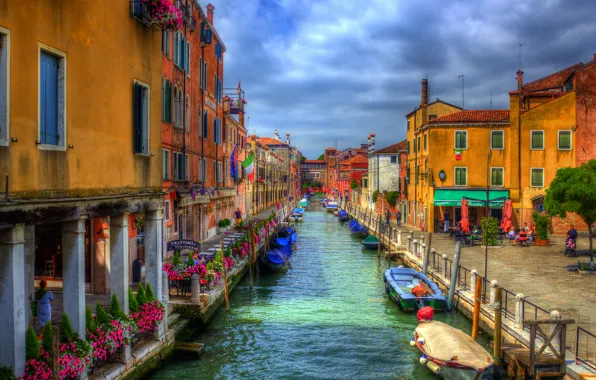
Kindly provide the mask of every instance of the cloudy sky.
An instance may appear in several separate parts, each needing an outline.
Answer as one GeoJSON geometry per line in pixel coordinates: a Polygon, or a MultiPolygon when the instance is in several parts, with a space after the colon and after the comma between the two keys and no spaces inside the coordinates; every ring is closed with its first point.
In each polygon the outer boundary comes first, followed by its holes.
{"type": "Polygon", "coordinates": [[[521,63],[525,82],[579,62],[589,62],[596,51],[596,0],[366,0],[210,0],[215,7],[214,23],[227,47],[225,59],[225,86],[235,88],[240,78],[248,100],[249,132],[271,137],[275,128],[280,134],[291,133],[293,143],[309,158],[316,158],[326,147],[336,145],[340,149],[366,142],[368,132],[377,133],[377,149],[398,142],[405,137],[405,115],[420,103],[420,80],[428,77],[431,100],[440,99],[461,106],[462,100],[460,75],[464,74],[465,109],[489,109],[493,93],[493,108],[508,108],[508,91],[516,88],[515,73],[519,65],[519,43],[523,44],[521,63]]]}

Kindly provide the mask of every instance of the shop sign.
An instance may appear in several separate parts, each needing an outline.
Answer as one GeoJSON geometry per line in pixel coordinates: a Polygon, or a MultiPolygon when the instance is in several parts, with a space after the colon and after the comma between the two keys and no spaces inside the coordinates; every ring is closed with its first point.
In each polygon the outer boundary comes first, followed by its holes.
{"type": "Polygon", "coordinates": [[[174,240],[176,241],[171,241],[167,243],[167,249],[168,251],[177,250],[181,251],[184,250],[190,250],[199,251],[201,245],[197,242],[192,240],[174,240]]]}

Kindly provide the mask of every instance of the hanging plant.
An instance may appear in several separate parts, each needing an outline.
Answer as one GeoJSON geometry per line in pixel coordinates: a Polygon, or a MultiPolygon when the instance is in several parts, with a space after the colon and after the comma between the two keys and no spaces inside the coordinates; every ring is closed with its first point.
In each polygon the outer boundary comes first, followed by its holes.
{"type": "Polygon", "coordinates": [[[167,0],[141,0],[142,4],[146,7],[150,20],[150,24],[164,30],[178,30],[182,28],[182,16],[179,10],[171,3],[167,0]]]}

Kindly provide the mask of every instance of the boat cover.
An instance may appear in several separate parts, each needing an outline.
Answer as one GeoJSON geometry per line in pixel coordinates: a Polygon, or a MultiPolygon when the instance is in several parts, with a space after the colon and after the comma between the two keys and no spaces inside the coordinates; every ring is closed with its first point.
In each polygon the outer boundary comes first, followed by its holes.
{"type": "Polygon", "coordinates": [[[279,237],[281,238],[276,238],[276,245],[282,247],[290,243],[291,241],[291,237],[279,237]]]}
{"type": "Polygon", "coordinates": [[[304,209],[300,208],[295,208],[293,211],[293,213],[298,213],[302,214],[304,213],[304,209]]]}
{"type": "Polygon", "coordinates": [[[374,236],[372,235],[370,235],[364,239],[363,242],[366,243],[378,243],[378,239],[374,236]]]}
{"type": "Polygon", "coordinates": [[[293,234],[292,232],[291,239],[291,244],[295,244],[297,240],[297,234],[295,231],[293,234]]]}
{"type": "Polygon", "coordinates": [[[484,348],[469,336],[460,330],[438,321],[420,323],[415,330],[419,337],[424,339],[423,349],[428,356],[446,362],[454,362],[461,365],[479,370],[485,369],[493,364],[493,359],[484,348]]]}
{"type": "Polygon", "coordinates": [[[284,264],[287,260],[287,256],[281,251],[277,249],[271,249],[266,255],[266,259],[272,263],[275,264],[284,264]]]}
{"type": "Polygon", "coordinates": [[[310,203],[306,200],[305,199],[301,200],[298,204],[298,206],[308,206],[309,204],[310,203]]]}
{"type": "Polygon", "coordinates": [[[362,232],[363,228],[356,220],[351,220],[349,226],[351,232],[357,233],[362,232]]]}
{"type": "Polygon", "coordinates": [[[349,217],[348,213],[344,210],[340,210],[338,213],[338,217],[349,217]]]}

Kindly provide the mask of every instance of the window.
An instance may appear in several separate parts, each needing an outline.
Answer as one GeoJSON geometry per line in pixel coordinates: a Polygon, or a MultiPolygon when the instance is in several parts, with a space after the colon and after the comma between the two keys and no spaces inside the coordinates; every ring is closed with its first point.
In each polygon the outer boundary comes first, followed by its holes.
{"type": "Polygon", "coordinates": [[[186,154],[185,157],[185,177],[184,177],[187,182],[190,178],[190,159],[188,154],[186,154]]]}
{"type": "Polygon", "coordinates": [[[531,187],[544,187],[544,169],[542,168],[531,168],[531,187]]]}
{"type": "Polygon", "coordinates": [[[218,75],[214,74],[214,79],[213,84],[214,82],[213,91],[213,95],[216,100],[218,97],[218,85],[217,76],[218,75]]]}
{"type": "Polygon", "coordinates": [[[418,151],[421,151],[422,148],[421,143],[421,138],[419,135],[417,138],[417,147],[418,151]]]}
{"type": "Polygon", "coordinates": [[[168,180],[171,178],[170,175],[170,151],[166,149],[162,149],[162,168],[163,180],[168,180]]]}
{"type": "Polygon", "coordinates": [[[177,30],[174,34],[174,55],[173,60],[174,58],[174,63],[177,64],[179,55],[179,34],[177,30]]]}
{"type": "Polygon", "coordinates": [[[391,163],[397,163],[397,156],[392,156],[390,157],[391,163]]]}
{"type": "Polygon", "coordinates": [[[214,161],[215,176],[216,180],[215,181],[219,183],[220,182],[222,182],[222,162],[218,161],[214,161]]]}
{"type": "Polygon", "coordinates": [[[206,181],[206,161],[203,157],[200,161],[201,166],[200,169],[200,175],[201,181],[206,181]]]}
{"type": "Polygon", "coordinates": [[[178,109],[177,107],[178,115],[177,114],[178,122],[178,127],[182,129],[185,126],[183,125],[184,121],[183,116],[184,100],[181,87],[178,90],[177,103],[178,109]]]}
{"type": "Polygon", "coordinates": [[[174,180],[177,181],[183,181],[185,178],[185,163],[184,156],[183,154],[178,152],[174,152],[174,180]]]}
{"type": "Polygon", "coordinates": [[[504,131],[500,130],[494,130],[496,131],[491,131],[491,149],[496,150],[503,150],[504,148],[504,131]]]}
{"type": "Polygon", "coordinates": [[[133,111],[134,141],[134,153],[146,155],[150,155],[149,144],[149,133],[150,103],[150,90],[149,86],[136,80],[133,89],[134,93],[133,100],[134,100],[133,111]]]}
{"type": "Polygon", "coordinates": [[[164,214],[165,220],[166,222],[170,221],[170,201],[166,199],[164,209],[164,214]]]}
{"type": "Polygon", "coordinates": [[[222,55],[222,45],[219,43],[218,42],[215,46],[215,56],[217,57],[218,61],[221,61],[222,55]]]}
{"type": "Polygon", "coordinates": [[[162,32],[162,51],[166,57],[170,58],[170,32],[169,30],[165,30],[163,31],[162,32]]]}
{"type": "Polygon", "coordinates": [[[204,110],[203,117],[203,138],[208,138],[208,113],[205,111],[204,110]]]}
{"type": "Polygon", "coordinates": [[[410,120],[406,120],[407,127],[407,131],[411,130],[410,129],[410,120]]]}
{"type": "Polygon", "coordinates": [[[558,131],[558,149],[561,150],[571,150],[572,148],[572,131],[570,130],[562,130],[558,131]]]}
{"type": "Polygon", "coordinates": [[[428,118],[429,121],[437,118],[437,115],[429,115],[428,118]]]}
{"type": "Polygon", "coordinates": [[[423,136],[424,150],[427,150],[427,135],[426,132],[423,136]]]}
{"type": "Polygon", "coordinates": [[[203,90],[207,90],[207,86],[208,70],[208,66],[206,61],[204,61],[203,74],[203,78],[202,82],[203,84],[203,90]]]}
{"type": "Polygon", "coordinates": [[[455,186],[467,186],[467,168],[465,167],[455,167],[455,186]]]}
{"type": "Polygon", "coordinates": [[[415,137],[413,140],[413,152],[416,153],[417,151],[417,141],[415,137]]]}
{"type": "Polygon", "coordinates": [[[178,89],[176,85],[174,87],[174,95],[173,114],[173,123],[175,127],[178,127],[179,122],[178,119],[178,106],[179,102],[178,95],[178,89]]]}
{"type": "Polygon", "coordinates": [[[543,150],[544,148],[544,131],[540,130],[533,130],[535,131],[531,131],[531,150],[543,150]]]}
{"type": "Polygon", "coordinates": [[[410,154],[410,146],[411,148],[410,144],[410,141],[408,141],[407,144],[407,153],[410,154]]]}
{"type": "Polygon", "coordinates": [[[504,168],[491,168],[491,186],[504,186],[504,168]]]}
{"type": "Polygon", "coordinates": [[[41,46],[39,54],[40,58],[39,67],[40,71],[39,80],[39,142],[44,149],[65,149],[66,135],[66,63],[65,54],[49,47],[41,46]]]}
{"type": "Polygon", "coordinates": [[[203,89],[203,71],[204,73],[203,66],[203,58],[201,57],[200,56],[198,69],[199,77],[199,88],[203,89]]]}
{"type": "Polygon", "coordinates": [[[186,42],[186,52],[185,69],[186,73],[190,76],[190,57],[191,47],[190,42],[186,42]]]}
{"type": "Polygon", "coordinates": [[[9,119],[10,107],[10,79],[9,75],[10,49],[10,32],[6,29],[0,27],[0,146],[8,145],[9,141],[9,125],[10,117],[9,119]]]}
{"type": "Polygon", "coordinates": [[[220,79],[218,79],[218,100],[221,105],[222,101],[223,95],[223,91],[222,80],[220,79]]]}
{"type": "Polygon", "coordinates": [[[455,144],[454,142],[455,149],[466,149],[468,148],[467,143],[467,131],[455,131],[455,144]]]}
{"type": "Polygon", "coordinates": [[[186,96],[185,109],[185,123],[186,131],[189,132],[190,130],[190,100],[188,95],[186,96]]]}

